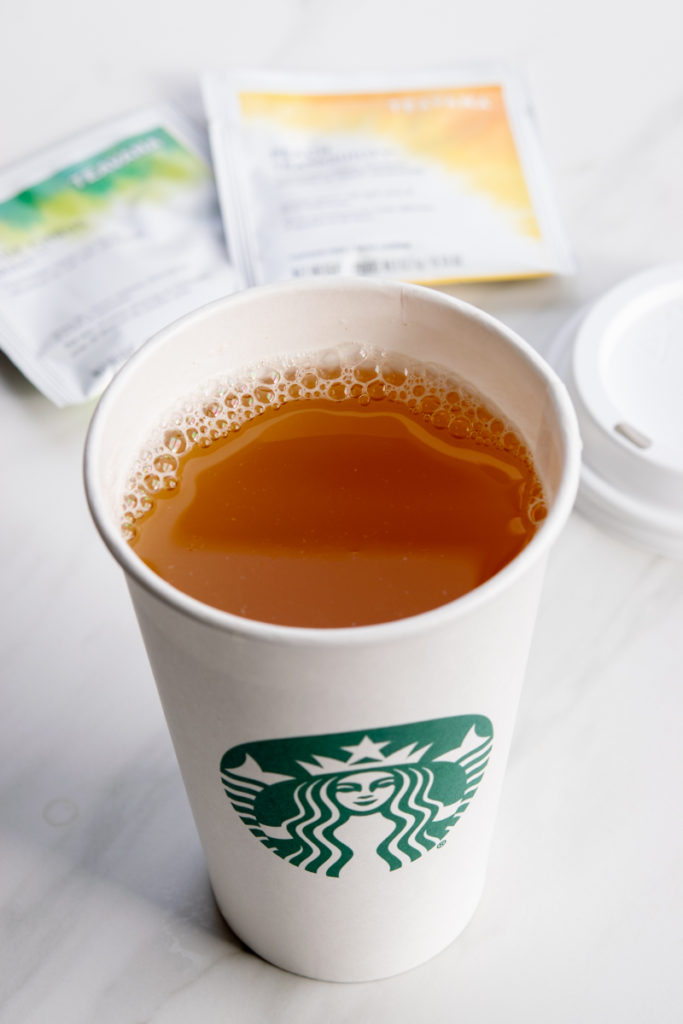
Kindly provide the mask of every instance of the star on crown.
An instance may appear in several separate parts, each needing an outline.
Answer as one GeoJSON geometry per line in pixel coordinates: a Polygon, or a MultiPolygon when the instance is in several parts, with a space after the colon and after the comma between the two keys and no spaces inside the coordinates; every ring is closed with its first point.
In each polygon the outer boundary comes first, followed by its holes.
{"type": "Polygon", "coordinates": [[[389,754],[384,754],[383,749],[390,741],[375,742],[366,734],[357,744],[340,748],[350,754],[347,759],[343,760],[323,755],[313,755],[315,763],[300,761],[296,762],[312,776],[374,768],[379,769],[399,765],[414,764],[418,762],[432,744],[417,748],[417,743],[413,743],[389,754]]]}

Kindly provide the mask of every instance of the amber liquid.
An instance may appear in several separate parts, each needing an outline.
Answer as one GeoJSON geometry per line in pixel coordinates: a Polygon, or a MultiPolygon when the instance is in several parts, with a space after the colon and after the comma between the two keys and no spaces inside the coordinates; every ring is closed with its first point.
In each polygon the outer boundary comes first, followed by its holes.
{"type": "Polygon", "coordinates": [[[157,496],[152,509],[137,524],[130,544],[149,567],[180,590],[220,609],[263,622],[309,627],[348,627],[396,620],[440,606],[475,588],[500,570],[528,543],[537,528],[529,511],[529,495],[541,490],[529,459],[471,439],[457,439],[399,401],[363,404],[351,398],[339,401],[309,398],[288,402],[253,419],[235,433],[182,455],[174,488],[157,496]]]}

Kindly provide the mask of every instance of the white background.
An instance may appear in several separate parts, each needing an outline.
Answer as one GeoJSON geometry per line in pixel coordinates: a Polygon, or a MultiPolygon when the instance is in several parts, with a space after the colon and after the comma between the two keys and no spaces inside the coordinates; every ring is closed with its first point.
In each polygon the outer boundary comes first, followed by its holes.
{"type": "MultiPolygon", "coordinates": [[[[575,514],[552,556],[481,907],[464,935],[433,962],[380,984],[337,986],[291,977],[245,951],[223,923],[211,898],[202,857],[123,580],[95,533],[85,508],[80,479],[81,448],[93,405],[57,411],[0,357],[0,450],[2,455],[0,688],[0,1023],[5,1024],[106,1024],[387,1022],[563,1024],[567,1022],[679,1022],[683,1015],[683,754],[683,565],[629,546],[575,514]]],[[[163,97],[200,116],[196,73],[210,67],[241,66],[323,70],[438,68],[466,60],[502,58],[522,73],[530,89],[560,208],[578,264],[571,279],[450,289],[506,321],[542,351],[570,315],[631,273],[683,257],[683,8],[674,0],[629,5],[596,0],[463,3],[459,0],[299,0],[86,3],[81,0],[5,0],[0,13],[0,164],[10,162],[109,116],[163,97]]]]}

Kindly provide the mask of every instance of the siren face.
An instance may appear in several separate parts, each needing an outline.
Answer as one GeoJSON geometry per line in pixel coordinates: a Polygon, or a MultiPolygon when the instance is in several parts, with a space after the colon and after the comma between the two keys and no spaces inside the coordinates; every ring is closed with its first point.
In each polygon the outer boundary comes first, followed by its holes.
{"type": "Polygon", "coordinates": [[[395,779],[390,773],[381,771],[365,771],[349,775],[335,785],[335,793],[338,804],[354,813],[372,813],[384,804],[394,792],[395,786],[395,779]]]}

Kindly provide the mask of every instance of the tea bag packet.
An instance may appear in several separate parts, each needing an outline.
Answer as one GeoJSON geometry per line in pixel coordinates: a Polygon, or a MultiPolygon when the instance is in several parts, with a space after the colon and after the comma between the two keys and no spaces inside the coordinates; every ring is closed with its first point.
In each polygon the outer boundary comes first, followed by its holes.
{"type": "Polygon", "coordinates": [[[237,289],[242,283],[226,251],[205,131],[171,107],[155,106],[123,117],[54,146],[47,151],[0,172],[0,347],[44,394],[59,406],[81,402],[101,391],[113,373],[140,344],[164,325],[206,302],[237,289]]]}
{"type": "Polygon", "coordinates": [[[261,73],[207,73],[202,83],[223,218],[235,248],[235,257],[251,285],[279,279],[334,273],[392,277],[425,284],[527,277],[572,271],[572,261],[553,199],[527,99],[516,79],[507,71],[483,68],[449,72],[364,77],[261,73]]]}

